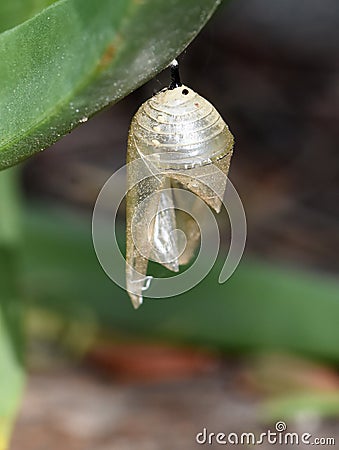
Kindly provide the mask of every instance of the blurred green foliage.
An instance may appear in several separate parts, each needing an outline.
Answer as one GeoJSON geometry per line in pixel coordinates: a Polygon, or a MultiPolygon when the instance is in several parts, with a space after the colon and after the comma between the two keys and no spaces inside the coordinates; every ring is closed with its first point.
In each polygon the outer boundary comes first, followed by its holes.
{"type": "MultiPolygon", "coordinates": [[[[297,352],[317,358],[335,362],[339,361],[339,337],[338,318],[339,314],[338,283],[333,279],[266,264],[262,262],[245,258],[234,275],[226,284],[220,285],[217,280],[223,263],[220,259],[207,277],[194,289],[174,298],[145,300],[145,304],[135,313],[125,292],[108,279],[98,263],[91,241],[90,221],[56,210],[42,211],[36,210],[25,215],[24,265],[25,289],[32,303],[36,307],[54,311],[77,320],[95,320],[102,327],[131,335],[211,346],[230,351],[280,350],[297,352]]],[[[121,227],[119,239],[124,240],[124,231],[121,227]]]]}
{"type": "Polygon", "coordinates": [[[23,299],[20,287],[21,280],[20,253],[20,239],[21,229],[19,217],[19,196],[17,190],[17,173],[13,169],[0,173],[0,381],[1,385],[0,398],[0,450],[5,449],[9,440],[12,424],[22,392],[24,380],[23,353],[24,349],[23,340],[23,299]]]}

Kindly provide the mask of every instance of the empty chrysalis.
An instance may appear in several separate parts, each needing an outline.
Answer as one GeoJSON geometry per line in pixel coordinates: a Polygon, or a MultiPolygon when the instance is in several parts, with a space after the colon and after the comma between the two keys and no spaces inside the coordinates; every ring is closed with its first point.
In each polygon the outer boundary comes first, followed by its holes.
{"type": "Polygon", "coordinates": [[[181,213],[175,210],[175,199],[172,188],[187,189],[201,199],[217,212],[220,210],[232,153],[234,139],[228,127],[212,104],[189,88],[181,84],[177,62],[173,61],[171,68],[172,81],[169,88],[162,90],[144,103],[132,119],[128,139],[128,164],[138,160],[140,164],[127,166],[128,174],[126,249],[126,286],[134,307],[138,308],[142,303],[144,290],[148,288],[151,278],[147,276],[148,261],[153,260],[173,271],[178,272],[180,264],[187,264],[194,256],[200,237],[199,228],[190,215],[181,213]],[[181,236],[178,229],[184,232],[186,240],[183,251],[181,236]],[[142,176],[137,171],[145,172],[142,176]]]}

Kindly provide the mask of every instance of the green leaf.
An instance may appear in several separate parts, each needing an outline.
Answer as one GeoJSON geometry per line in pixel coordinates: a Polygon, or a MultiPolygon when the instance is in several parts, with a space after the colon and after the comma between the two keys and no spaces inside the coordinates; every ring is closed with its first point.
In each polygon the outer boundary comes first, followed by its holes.
{"type": "Polygon", "coordinates": [[[44,8],[55,2],[57,0],[12,0],[10,1],[2,1],[0,4],[0,32],[4,31],[13,27],[32,17],[39,12],[44,8]]]}
{"type": "Polygon", "coordinates": [[[12,169],[0,174],[0,246],[12,247],[16,247],[20,239],[21,232],[20,221],[20,206],[18,182],[18,172],[16,169],[12,169]]]}
{"type": "Polygon", "coordinates": [[[17,193],[17,173],[12,170],[0,173],[0,284],[1,288],[0,295],[0,450],[7,448],[13,422],[15,418],[24,383],[23,344],[22,322],[23,302],[19,291],[20,281],[19,275],[20,271],[19,257],[20,249],[20,222],[18,212],[19,199],[17,193]]]}
{"type": "Polygon", "coordinates": [[[20,304],[17,301],[17,297],[10,296],[8,291],[6,292],[3,285],[4,275],[2,264],[0,277],[1,285],[1,294],[6,296],[6,300],[2,299],[0,306],[0,381],[1,385],[0,392],[0,450],[7,448],[14,419],[15,419],[22,393],[25,377],[22,352],[23,348],[22,337],[22,317],[20,304]]]}
{"type": "Polygon", "coordinates": [[[210,17],[221,0],[102,0],[98,2],[90,0],[60,0],[44,10],[33,18],[14,28],[4,32],[0,36],[0,169],[6,168],[47,147],[98,111],[122,98],[167,66],[174,57],[181,53],[210,17]]]}
{"type": "MultiPolygon", "coordinates": [[[[89,221],[72,218],[60,211],[47,210],[43,213],[26,215],[24,248],[25,290],[36,307],[61,313],[68,318],[85,321],[95,316],[102,327],[129,334],[214,347],[229,351],[243,352],[250,351],[276,350],[299,353],[316,358],[338,362],[339,358],[339,302],[338,297],[339,283],[328,277],[275,267],[256,260],[243,259],[236,272],[227,283],[220,285],[217,280],[223,263],[219,261],[202,282],[195,288],[174,298],[146,300],[137,313],[133,309],[127,294],[108,279],[97,261],[92,243],[89,221]]],[[[124,239],[124,229],[117,235],[124,239]]]]}

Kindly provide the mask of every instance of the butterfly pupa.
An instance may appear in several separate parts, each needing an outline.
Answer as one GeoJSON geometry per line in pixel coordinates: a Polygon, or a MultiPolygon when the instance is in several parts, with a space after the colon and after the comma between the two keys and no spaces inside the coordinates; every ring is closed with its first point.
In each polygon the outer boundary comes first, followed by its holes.
{"type": "Polygon", "coordinates": [[[220,211],[232,154],[234,139],[228,127],[214,106],[190,88],[181,84],[177,63],[171,65],[172,81],[170,87],[161,91],[142,104],[132,119],[128,137],[127,162],[140,161],[150,174],[140,181],[140,175],[133,165],[127,164],[128,188],[126,208],[126,287],[134,307],[138,308],[143,302],[143,292],[150,282],[147,272],[148,260],[155,260],[171,270],[178,271],[181,264],[187,264],[194,255],[195,248],[199,243],[199,229],[189,215],[176,212],[171,188],[178,187],[186,189],[202,199],[216,212],[220,211]],[[185,233],[187,241],[185,251],[178,257],[179,239],[175,231],[178,227],[185,233]],[[209,180],[209,187],[203,182],[209,180]],[[215,165],[219,170],[211,170],[215,165]]]}

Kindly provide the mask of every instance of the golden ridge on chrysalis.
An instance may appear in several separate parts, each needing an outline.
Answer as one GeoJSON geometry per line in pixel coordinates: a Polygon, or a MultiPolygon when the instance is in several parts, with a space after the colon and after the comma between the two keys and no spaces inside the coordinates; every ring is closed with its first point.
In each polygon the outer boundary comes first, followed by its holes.
{"type": "Polygon", "coordinates": [[[137,309],[143,302],[143,291],[150,279],[147,275],[148,260],[153,259],[173,271],[178,271],[181,264],[186,264],[193,258],[195,249],[199,242],[199,228],[189,215],[176,212],[171,188],[180,187],[189,190],[202,199],[217,212],[220,211],[222,199],[226,186],[226,177],[218,177],[215,171],[211,170],[211,166],[216,166],[224,176],[228,174],[233,148],[234,139],[228,127],[214,106],[190,88],[181,84],[176,60],[171,66],[172,82],[169,88],[161,91],[141,105],[131,122],[128,139],[128,163],[140,159],[150,171],[150,176],[138,182],[138,175],[128,165],[128,188],[126,213],[127,217],[126,244],[126,284],[133,306],[137,309]],[[173,231],[179,228],[185,233],[187,240],[185,251],[178,258],[176,235],[173,231]],[[203,183],[204,177],[209,177],[209,185],[219,187],[213,190],[203,183]]]}

